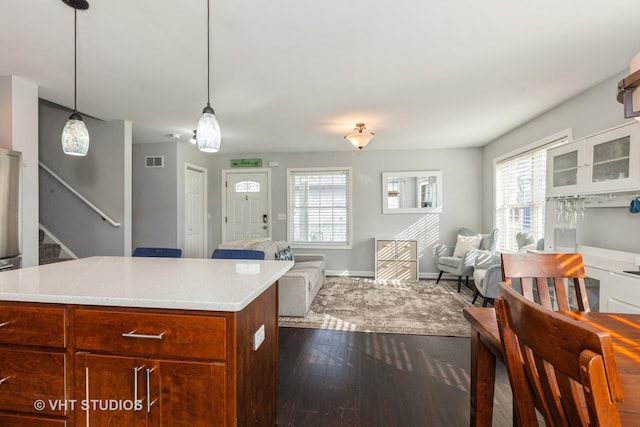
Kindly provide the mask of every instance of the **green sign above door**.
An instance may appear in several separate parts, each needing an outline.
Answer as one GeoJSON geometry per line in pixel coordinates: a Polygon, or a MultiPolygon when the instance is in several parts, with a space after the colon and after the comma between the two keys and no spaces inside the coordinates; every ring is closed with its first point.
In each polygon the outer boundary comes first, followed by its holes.
{"type": "Polygon", "coordinates": [[[262,159],[257,158],[259,159],[231,159],[231,167],[233,168],[254,167],[262,167],[262,159]]]}

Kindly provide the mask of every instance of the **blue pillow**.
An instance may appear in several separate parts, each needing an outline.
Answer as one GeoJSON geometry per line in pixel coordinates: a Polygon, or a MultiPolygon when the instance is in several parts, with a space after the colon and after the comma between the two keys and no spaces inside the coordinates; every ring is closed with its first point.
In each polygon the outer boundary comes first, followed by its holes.
{"type": "Polygon", "coordinates": [[[293,253],[289,245],[287,247],[280,251],[275,253],[275,258],[276,260],[280,260],[295,261],[293,253]]]}

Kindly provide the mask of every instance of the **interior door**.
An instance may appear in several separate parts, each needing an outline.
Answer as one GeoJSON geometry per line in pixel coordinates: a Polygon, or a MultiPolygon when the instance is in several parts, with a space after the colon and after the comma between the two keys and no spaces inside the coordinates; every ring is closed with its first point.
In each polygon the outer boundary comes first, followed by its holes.
{"type": "Polygon", "coordinates": [[[243,172],[227,171],[224,178],[226,195],[225,200],[225,222],[222,227],[226,231],[223,237],[223,241],[246,240],[270,236],[270,221],[269,170],[259,170],[261,171],[243,172]]]}
{"type": "Polygon", "coordinates": [[[185,172],[185,225],[184,258],[203,258],[207,256],[206,251],[206,224],[205,220],[206,210],[206,192],[205,194],[206,171],[187,165],[185,172]]]}

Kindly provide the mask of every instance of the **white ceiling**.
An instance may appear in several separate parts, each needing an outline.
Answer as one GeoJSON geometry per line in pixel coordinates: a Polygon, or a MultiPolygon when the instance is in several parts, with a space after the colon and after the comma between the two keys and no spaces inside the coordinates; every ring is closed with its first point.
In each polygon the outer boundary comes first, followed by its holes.
{"type": "MultiPolygon", "coordinates": [[[[366,150],[381,150],[480,146],[588,88],[626,69],[631,58],[640,50],[640,1],[634,0],[429,0],[211,0],[211,100],[222,129],[222,153],[356,150],[343,138],[358,121],[377,134],[366,150]]],[[[206,103],[206,0],[89,0],[90,9],[78,12],[78,111],[104,120],[125,119],[134,122],[134,142],[168,142],[178,132],[186,144],[206,103]]],[[[41,98],[73,108],[73,10],[60,0],[0,0],[0,75],[18,75],[38,84],[41,98]]]]}

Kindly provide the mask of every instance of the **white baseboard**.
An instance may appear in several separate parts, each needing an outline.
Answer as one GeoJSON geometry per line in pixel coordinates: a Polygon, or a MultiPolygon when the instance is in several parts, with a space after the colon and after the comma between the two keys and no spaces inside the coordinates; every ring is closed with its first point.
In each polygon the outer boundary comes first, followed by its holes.
{"type": "MultiPolygon", "coordinates": [[[[326,276],[356,277],[375,277],[375,271],[366,271],[344,270],[326,270],[326,276]]],[[[423,273],[419,273],[419,279],[437,279],[440,272],[425,272],[423,273]]],[[[457,280],[457,276],[447,274],[443,274],[442,279],[447,280],[457,280]]]]}

